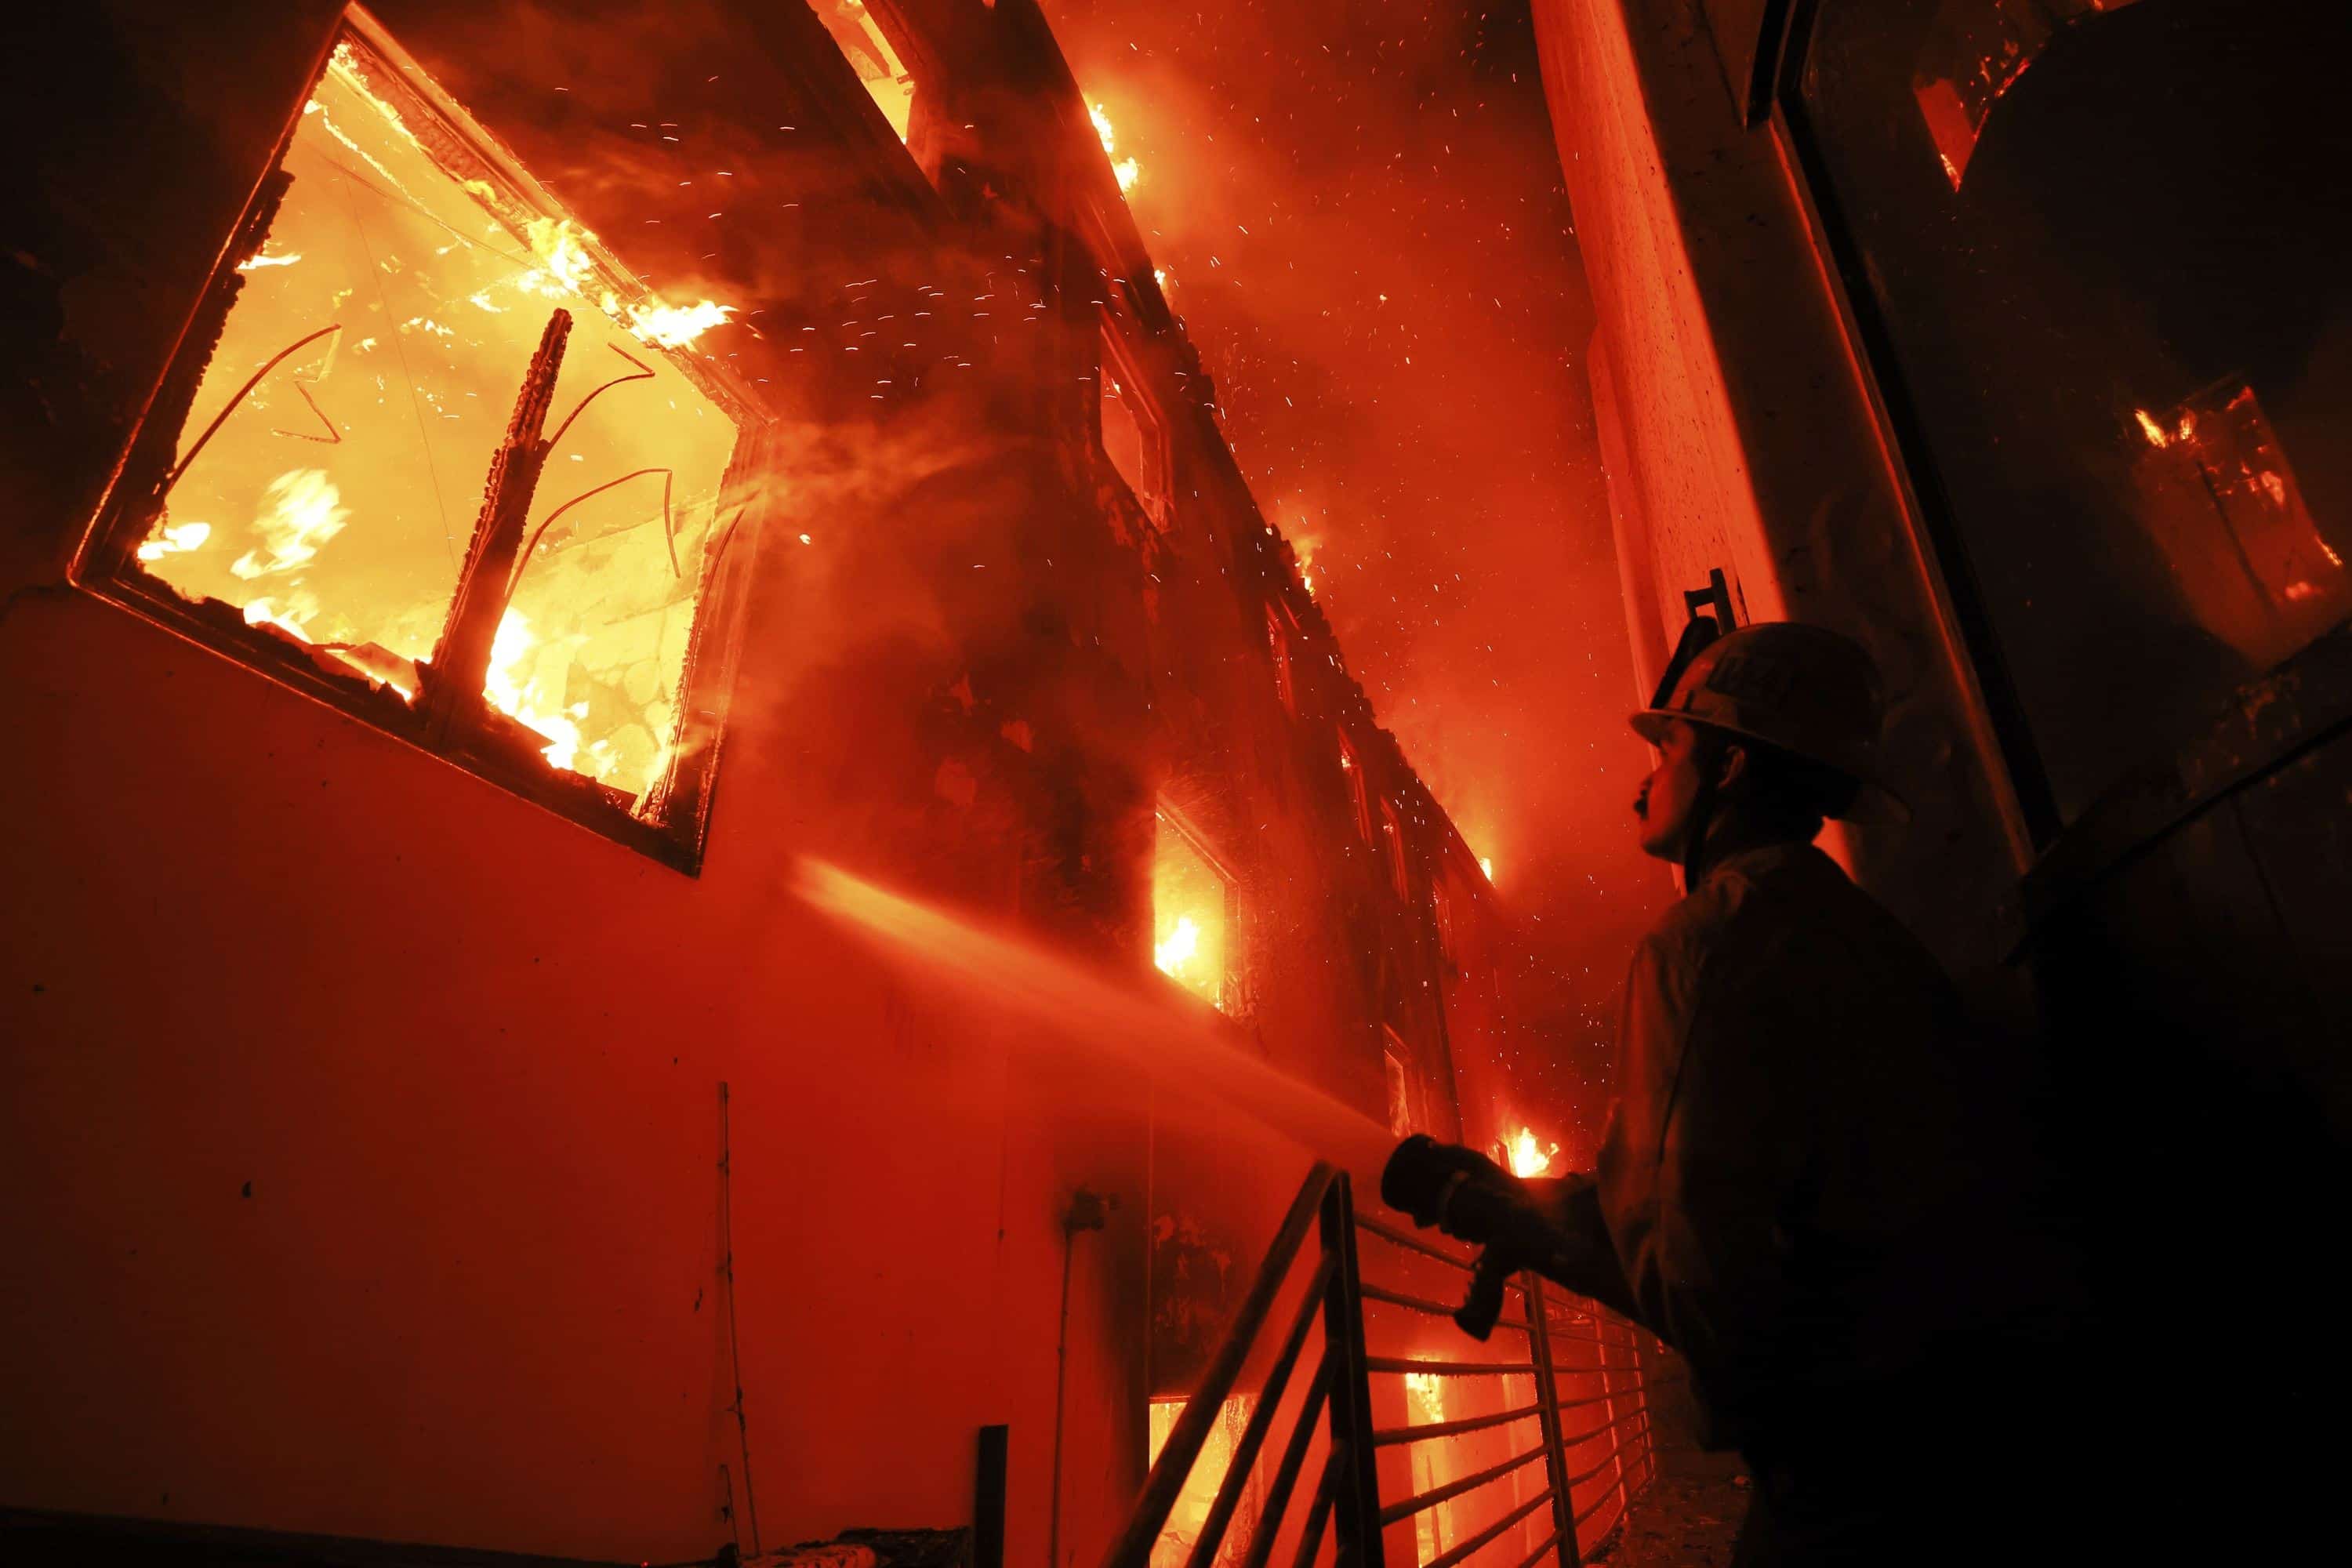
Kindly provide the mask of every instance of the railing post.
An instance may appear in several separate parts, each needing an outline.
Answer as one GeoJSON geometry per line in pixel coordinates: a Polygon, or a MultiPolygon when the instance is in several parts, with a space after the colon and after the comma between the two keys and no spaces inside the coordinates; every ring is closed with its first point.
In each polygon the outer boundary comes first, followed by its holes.
{"type": "Polygon", "coordinates": [[[1617,1415],[1608,1358],[1610,1324],[1597,1309],[1593,1316],[1596,1333],[1596,1358],[1602,1397],[1602,1412],[1610,1435],[1612,1466],[1619,1496],[1620,1520],[1623,1519],[1630,1505],[1631,1492],[1625,1489],[1623,1451],[1626,1435],[1616,1427],[1617,1415]]]}
{"type": "Polygon", "coordinates": [[[1580,1568],[1580,1561],[1559,1412],[1549,1321],[1538,1276],[1531,1272],[1522,1275],[1522,1294],[1535,1364],[1538,1416],[1557,1534],[1557,1559],[1559,1568],[1580,1568]]]}
{"type": "Polygon", "coordinates": [[[1349,1178],[1341,1173],[1329,1183],[1320,1211],[1320,1237],[1325,1253],[1336,1261],[1325,1301],[1325,1352],[1329,1370],[1330,1461],[1340,1481],[1333,1510],[1337,1568],[1383,1568],[1383,1548],[1360,1284],[1349,1178]]]}

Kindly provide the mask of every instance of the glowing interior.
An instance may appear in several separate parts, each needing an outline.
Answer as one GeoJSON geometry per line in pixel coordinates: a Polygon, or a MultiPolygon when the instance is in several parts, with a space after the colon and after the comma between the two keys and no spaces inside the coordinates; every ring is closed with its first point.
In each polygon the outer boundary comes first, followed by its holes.
{"type": "Polygon", "coordinates": [[[568,308],[575,320],[546,434],[600,384],[632,376],[589,404],[551,456],[528,518],[526,542],[562,510],[519,567],[485,687],[489,702],[546,736],[549,763],[642,798],[665,770],[678,731],[678,690],[709,555],[735,517],[719,494],[739,427],[669,352],[726,319],[722,306],[668,307],[593,261],[593,238],[558,213],[516,222],[514,199],[436,155],[453,137],[383,59],[354,38],[339,47],[302,112],[283,166],[293,182],[236,300],[180,438],[181,474],[138,556],[139,567],[190,600],[215,599],[412,700],[447,616],[496,449],[504,438],[522,377],[552,310],[568,308]],[[236,395],[271,359],[312,333],[241,397],[236,395]],[[227,416],[189,463],[188,453],[225,409],[227,416]]]}
{"type": "Polygon", "coordinates": [[[1135,394],[1122,384],[1113,358],[1106,351],[1099,378],[1099,427],[1102,450],[1139,500],[1148,500],[1153,496],[1145,413],[1139,406],[1135,394]]]}
{"type": "Polygon", "coordinates": [[[1164,973],[1219,1008],[1228,1008],[1230,887],[1222,872],[1163,812],[1158,818],[1153,881],[1155,963],[1164,973]]]}
{"type": "Polygon", "coordinates": [[[903,143],[909,138],[915,83],[880,27],[860,0],[821,0],[813,7],[903,143]]]}
{"type": "MultiPolygon", "coordinates": [[[[1185,1568],[1217,1491],[1230,1468],[1240,1438],[1248,1423],[1253,1403],[1246,1395],[1234,1395],[1223,1403],[1151,1553],[1151,1568],[1185,1568]]],[[[1241,1552],[1255,1532],[1259,1501],[1255,1476],[1225,1532],[1217,1561],[1222,1564],[1239,1562],[1241,1552]]],[[[1151,1463],[1157,1461],[1186,1402],[1182,1397],[1152,1398],[1149,1406],[1149,1453],[1151,1463]]]]}

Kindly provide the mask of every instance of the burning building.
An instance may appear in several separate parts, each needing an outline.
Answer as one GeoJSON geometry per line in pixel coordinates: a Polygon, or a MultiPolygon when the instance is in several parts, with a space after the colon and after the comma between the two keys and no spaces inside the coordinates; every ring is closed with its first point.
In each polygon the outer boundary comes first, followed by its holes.
{"type": "Polygon", "coordinates": [[[1130,176],[1028,0],[558,7],[400,2],[202,10],[100,3],[58,19],[53,81],[12,103],[25,189],[8,209],[12,436],[0,710],[18,746],[9,811],[6,1151],[16,1271],[0,1342],[13,1403],[0,1478],[18,1540],[70,1555],[131,1519],[147,1551],[327,1552],[308,1538],[672,1561],[874,1525],[963,1523],[995,1475],[1008,1557],[1095,1560],[1213,1342],[1323,1128],[1358,1155],[1391,1131],[1498,1139],[1491,978],[1510,939],[1478,862],[1374,718],[1281,534],[1262,518],[1217,430],[1216,400],[1119,195],[1130,176]]]}

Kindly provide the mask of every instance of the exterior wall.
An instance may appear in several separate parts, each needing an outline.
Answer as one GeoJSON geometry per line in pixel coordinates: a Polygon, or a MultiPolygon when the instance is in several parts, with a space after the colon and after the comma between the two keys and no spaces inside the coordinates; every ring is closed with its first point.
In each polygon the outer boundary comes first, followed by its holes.
{"type": "Polygon", "coordinates": [[[1969,970],[1997,959],[2003,938],[1981,911],[2011,905],[2024,851],[2000,766],[1931,560],[1916,547],[1906,500],[1847,352],[1828,277],[1813,246],[1802,199],[1766,132],[1742,126],[1692,0],[1546,0],[1536,11],[1549,97],[1599,321],[1596,395],[1615,509],[1642,525],[1650,570],[1628,575],[1655,598],[1628,605],[1639,666],[1672,646],[1685,618],[1680,592],[1705,586],[1711,566],[1726,570],[1739,618],[1813,620],[1859,637],[1878,658],[1890,692],[1887,768],[1916,816],[1908,829],[1851,831],[1825,841],[1954,966],[1969,970]]]}
{"type": "Polygon", "coordinates": [[[1165,308],[1033,7],[936,8],[969,44],[930,131],[928,185],[810,18],[794,7],[714,8],[638,39],[423,0],[384,8],[392,32],[600,232],[745,304],[738,368],[788,409],[798,468],[766,525],[706,860],[688,878],[71,584],[67,564],[205,277],[320,55],[332,7],[208,16],[100,5],[76,16],[87,88],[21,143],[54,181],[26,223],[45,336],[11,384],[13,511],[0,563],[0,721],[22,744],[0,806],[27,828],[6,840],[0,1178],[20,1195],[0,1354],[16,1415],[0,1437],[0,1504],[632,1561],[698,1557],[758,1524],[769,1547],[854,1526],[968,1522],[977,1427],[1011,1425],[1010,1559],[1097,1557],[1140,1480],[1154,1348],[1156,1226],[1197,1216],[1239,1292],[1310,1151],[1197,1090],[1227,1055],[1256,1058],[1364,1113],[1383,1120],[1382,1025],[1411,1043],[1437,1131],[1454,1131],[1451,1047],[1426,881],[1460,840],[1383,733],[1215,433],[1207,387],[1165,308]],[[1250,984],[1233,1019],[1171,996],[1202,1043],[1163,1056],[1097,1016],[1041,1018],[1072,963],[1151,989],[1150,845],[1158,800],[1176,801],[1239,875],[1250,984]],[[784,201],[743,202],[721,244],[643,223],[670,195],[572,117],[581,99],[649,81],[740,92],[735,177],[784,201]],[[798,350],[803,332],[963,284],[1037,289],[1033,320],[956,327],[971,376],[872,396],[875,365],[798,350]],[[1179,479],[1157,518],[1111,489],[1089,433],[1102,282],[1143,291],[1133,326],[1179,479]],[[914,953],[833,921],[799,894],[806,856],[838,865],[951,917],[914,953]],[[1409,896],[1355,830],[1335,752],[1341,727],[1405,826],[1409,896]],[[1269,603],[1297,619],[1296,718],[1279,702],[1264,630],[1269,603]],[[1101,1232],[1064,1228],[1080,1188],[1115,1200],[1101,1232]]]}

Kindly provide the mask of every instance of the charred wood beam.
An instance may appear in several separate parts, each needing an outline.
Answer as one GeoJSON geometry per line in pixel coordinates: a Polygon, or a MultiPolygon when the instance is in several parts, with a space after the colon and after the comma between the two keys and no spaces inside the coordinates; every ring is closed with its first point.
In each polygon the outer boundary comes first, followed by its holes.
{"type": "Polygon", "coordinates": [[[551,441],[541,437],[573,319],[561,308],[553,311],[524,376],[505,440],[493,457],[482,506],[445,625],[429,664],[419,666],[429,741],[439,744],[456,729],[470,728],[480,718],[492,646],[506,606],[528,514],[551,441]]]}

